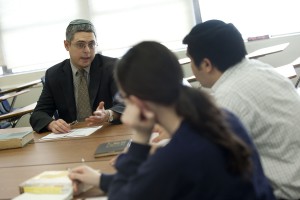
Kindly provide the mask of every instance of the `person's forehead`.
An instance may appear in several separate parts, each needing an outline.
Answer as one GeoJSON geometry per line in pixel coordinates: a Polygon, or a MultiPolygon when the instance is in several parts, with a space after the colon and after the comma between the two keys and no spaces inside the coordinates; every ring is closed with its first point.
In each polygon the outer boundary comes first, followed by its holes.
{"type": "Polygon", "coordinates": [[[95,36],[93,32],[78,32],[74,34],[73,41],[75,42],[79,41],[83,41],[87,42],[94,41],[96,40],[95,36]]]}

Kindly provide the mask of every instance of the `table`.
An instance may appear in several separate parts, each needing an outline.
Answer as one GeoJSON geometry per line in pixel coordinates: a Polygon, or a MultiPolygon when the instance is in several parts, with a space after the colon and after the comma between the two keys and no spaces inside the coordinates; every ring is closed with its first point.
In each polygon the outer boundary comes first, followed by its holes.
{"type": "Polygon", "coordinates": [[[187,64],[191,62],[190,58],[186,57],[187,58],[182,58],[178,60],[181,66],[182,65],[187,64]]]}
{"type": "Polygon", "coordinates": [[[6,106],[7,108],[1,112],[0,118],[0,122],[1,120],[5,120],[7,119],[10,123],[12,127],[15,127],[21,117],[26,114],[32,112],[36,105],[36,103],[29,105],[19,109],[14,109],[14,104],[18,95],[25,93],[30,91],[29,88],[42,82],[39,78],[38,80],[32,81],[7,90],[0,90],[0,102],[3,106],[5,104],[2,104],[7,102],[1,102],[7,99],[12,97],[13,99],[9,106],[6,106]],[[3,111],[7,110],[8,113],[4,114],[5,112],[3,111]]]}
{"type": "MultiPolygon", "coordinates": [[[[130,139],[132,135],[130,128],[124,125],[115,125],[106,124],[99,130],[87,137],[77,138],[69,138],[53,140],[38,140],[49,133],[38,134],[34,132],[34,143],[29,144],[22,148],[2,150],[0,152],[0,199],[10,199],[18,195],[19,195],[18,185],[24,181],[46,170],[65,170],[82,164],[80,159],[84,158],[86,164],[107,173],[111,173],[115,171],[114,168],[108,163],[114,156],[110,156],[99,158],[94,158],[93,154],[99,144],[104,142],[121,140],[126,139],[130,139]]],[[[90,197],[98,195],[103,195],[99,189],[95,188],[79,196],[84,197],[90,197]]],[[[29,127],[25,128],[3,129],[0,132],[1,133],[16,131],[24,131],[33,130],[29,127]]],[[[75,125],[75,128],[84,127],[86,123],[79,123],[75,125]]]]}
{"type": "Polygon", "coordinates": [[[5,90],[1,90],[0,93],[0,95],[2,95],[13,92],[18,92],[24,89],[26,89],[38,84],[42,82],[41,81],[39,78],[38,80],[32,81],[18,86],[10,89],[5,90]]]}
{"type": "Polygon", "coordinates": [[[300,57],[296,58],[293,62],[289,63],[295,67],[293,68],[296,68],[300,66],[300,57]]]}
{"type": "Polygon", "coordinates": [[[30,91],[29,89],[27,89],[17,92],[6,94],[2,96],[0,96],[0,102],[8,99],[9,98],[14,98],[18,96],[19,95],[26,93],[30,91]]]}
{"type": "Polygon", "coordinates": [[[284,43],[282,44],[276,45],[268,47],[262,48],[250,53],[245,57],[252,59],[256,59],[263,56],[279,52],[283,51],[289,44],[290,43],[284,43]]]}
{"type": "Polygon", "coordinates": [[[286,77],[291,79],[296,77],[297,75],[297,74],[293,65],[291,64],[287,64],[289,65],[286,65],[274,68],[278,73],[286,77]]]}
{"type": "MultiPolygon", "coordinates": [[[[1,200],[6,199],[11,199],[19,195],[19,190],[18,185],[24,181],[43,172],[47,170],[51,171],[54,170],[65,170],[70,167],[75,167],[83,164],[79,162],[77,163],[67,164],[47,165],[23,167],[4,168],[0,168],[1,177],[0,198],[1,200]],[[11,175],[13,170],[13,176],[11,175]]],[[[109,173],[113,173],[114,169],[109,165],[108,161],[98,161],[96,162],[89,162],[88,165],[96,169],[100,169],[105,172],[109,173]]],[[[105,195],[98,189],[94,188],[78,197],[92,197],[101,196],[105,195]]]]}

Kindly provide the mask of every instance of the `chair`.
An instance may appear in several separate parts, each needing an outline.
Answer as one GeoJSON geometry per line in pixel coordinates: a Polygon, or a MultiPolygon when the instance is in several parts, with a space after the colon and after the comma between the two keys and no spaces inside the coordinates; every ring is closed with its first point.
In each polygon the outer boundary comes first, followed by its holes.
{"type": "Polygon", "coordinates": [[[295,84],[295,88],[298,88],[298,86],[300,82],[300,75],[295,84]]]}
{"type": "Polygon", "coordinates": [[[16,109],[13,111],[3,114],[0,115],[0,121],[2,121],[6,120],[11,124],[12,128],[14,128],[22,117],[27,114],[31,114],[34,109],[36,106],[36,102],[29,105],[16,109]]]}
{"type": "MultiPolygon", "coordinates": [[[[17,96],[24,93],[29,92],[29,89],[24,89],[20,91],[17,91],[19,92],[14,91],[10,93],[6,93],[5,95],[1,94],[0,93],[0,97],[3,97],[0,100],[0,129],[2,129],[10,127],[14,128],[17,124],[21,117],[26,114],[32,112],[32,110],[25,110],[23,109],[27,106],[20,108],[14,108],[13,106],[15,102],[17,96]],[[12,99],[11,104],[7,99],[9,98],[13,98],[13,101],[12,99]],[[21,109],[22,113],[16,115],[21,109]]],[[[0,92],[2,91],[0,88],[0,92]]]]}
{"type": "Polygon", "coordinates": [[[6,90],[0,90],[0,128],[5,128],[9,127],[8,124],[10,124],[10,126],[15,127],[18,122],[23,115],[27,114],[32,112],[36,104],[36,103],[30,104],[32,105],[25,106],[21,108],[14,108],[14,104],[16,100],[17,96],[18,96],[25,93],[30,91],[29,87],[30,88],[40,83],[42,81],[39,79],[34,81],[33,81],[22,84],[16,87],[11,88],[6,90]],[[10,103],[7,99],[12,97],[12,101],[10,103]]]}
{"type": "MultiPolygon", "coordinates": [[[[13,109],[8,101],[9,100],[3,100],[2,102],[1,100],[0,107],[0,115],[4,115],[7,114],[12,111],[16,109],[13,109]]],[[[13,117],[15,118],[8,119],[0,122],[0,129],[2,129],[10,127],[14,127],[16,124],[16,122],[17,118],[13,117]]],[[[1,92],[1,88],[0,90],[1,92]]]]}
{"type": "Polygon", "coordinates": [[[3,129],[11,127],[11,123],[7,121],[1,121],[0,124],[0,129],[3,129]]]}
{"type": "MultiPolygon", "coordinates": [[[[9,102],[7,101],[9,100],[2,100],[0,104],[0,115],[6,114],[12,110],[12,108],[9,102]]],[[[3,120],[5,121],[0,121],[0,129],[3,129],[11,127],[12,125],[10,121],[11,120],[3,120]]],[[[2,95],[0,95],[0,96],[4,96],[2,95]]],[[[0,90],[1,92],[1,88],[0,90]]]]}

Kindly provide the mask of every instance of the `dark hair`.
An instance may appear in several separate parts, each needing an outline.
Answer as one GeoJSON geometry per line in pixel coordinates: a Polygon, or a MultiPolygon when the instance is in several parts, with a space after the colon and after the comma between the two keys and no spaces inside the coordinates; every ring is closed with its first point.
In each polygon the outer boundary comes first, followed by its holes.
{"type": "Polygon", "coordinates": [[[182,85],[183,73],[182,69],[175,55],[168,49],[164,46],[156,42],[146,41],[138,44],[129,50],[117,64],[115,72],[115,77],[121,89],[128,95],[134,95],[144,100],[148,100],[163,105],[174,105],[178,114],[183,117],[202,134],[211,141],[227,151],[230,156],[229,164],[230,168],[237,172],[242,173],[251,170],[251,162],[250,158],[251,154],[246,144],[232,133],[228,127],[223,113],[214,103],[206,93],[182,85]]]}
{"type": "Polygon", "coordinates": [[[71,21],[68,26],[66,30],[66,40],[70,42],[72,41],[75,33],[80,32],[90,32],[94,33],[94,34],[96,38],[96,31],[94,26],[89,20],[81,19],[77,19],[72,21],[71,21]]]}
{"type": "Polygon", "coordinates": [[[217,68],[222,72],[233,66],[239,62],[244,58],[247,53],[244,42],[242,36],[235,26],[231,23],[227,24],[222,21],[218,20],[211,20],[198,24],[194,27],[192,29],[188,35],[183,39],[183,43],[188,45],[187,52],[192,57],[197,67],[204,58],[208,58],[216,68],[217,68]]]}

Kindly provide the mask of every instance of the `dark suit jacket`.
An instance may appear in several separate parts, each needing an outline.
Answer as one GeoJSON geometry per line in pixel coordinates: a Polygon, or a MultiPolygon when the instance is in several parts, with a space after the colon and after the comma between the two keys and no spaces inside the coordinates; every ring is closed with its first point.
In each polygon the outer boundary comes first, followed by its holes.
{"type": "MultiPolygon", "coordinates": [[[[52,117],[56,110],[58,111],[58,117],[70,123],[76,120],[76,105],[74,91],[72,71],[69,58],[62,62],[53,66],[46,71],[44,86],[36,107],[33,112],[30,118],[30,123],[33,129],[37,132],[47,131],[47,126],[53,119],[52,117]]],[[[116,59],[96,54],[90,68],[89,87],[90,102],[92,106],[92,110],[95,111],[100,101],[104,101],[106,110],[109,108],[118,113],[122,113],[125,105],[114,102],[113,98],[117,90],[117,88],[113,76],[113,70],[116,59]]]]}

